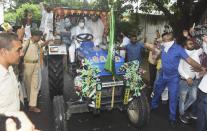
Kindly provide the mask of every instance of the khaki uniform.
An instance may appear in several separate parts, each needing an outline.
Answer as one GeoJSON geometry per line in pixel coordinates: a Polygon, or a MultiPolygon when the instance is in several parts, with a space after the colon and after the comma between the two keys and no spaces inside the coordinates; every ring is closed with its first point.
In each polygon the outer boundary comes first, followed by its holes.
{"type": "Polygon", "coordinates": [[[31,40],[30,40],[23,42],[23,50],[25,51],[28,45],[28,47],[27,51],[24,57],[24,81],[27,92],[27,94],[29,102],[29,106],[36,106],[37,104],[37,99],[41,82],[40,81],[40,72],[39,55],[38,53],[40,48],[40,44],[39,43],[35,43],[31,40]]]}

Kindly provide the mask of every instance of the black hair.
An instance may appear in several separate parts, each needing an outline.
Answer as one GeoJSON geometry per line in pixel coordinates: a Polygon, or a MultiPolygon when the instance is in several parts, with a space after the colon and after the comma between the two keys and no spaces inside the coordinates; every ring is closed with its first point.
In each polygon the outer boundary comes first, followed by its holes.
{"type": "Polygon", "coordinates": [[[132,34],[131,33],[130,38],[134,37],[138,37],[137,36],[136,34],[132,34]]]}
{"type": "Polygon", "coordinates": [[[42,32],[38,30],[32,30],[31,33],[32,36],[42,36],[42,32]]]}
{"type": "Polygon", "coordinates": [[[163,37],[167,35],[172,35],[172,37],[174,37],[172,32],[165,32],[162,34],[162,38],[163,37]]]}
{"type": "Polygon", "coordinates": [[[162,35],[163,38],[165,36],[168,35],[168,32],[164,32],[162,35]]]}
{"type": "Polygon", "coordinates": [[[0,49],[4,48],[8,50],[12,48],[12,43],[11,45],[12,41],[16,40],[14,41],[18,41],[18,36],[16,34],[12,33],[0,33],[0,49]]]}
{"type": "Polygon", "coordinates": [[[186,46],[188,41],[192,41],[193,43],[193,40],[192,39],[188,39],[186,38],[182,44],[183,47],[186,46]]]}
{"type": "Polygon", "coordinates": [[[82,19],[85,23],[85,21],[84,17],[80,17],[78,21],[78,24],[82,19]]]}

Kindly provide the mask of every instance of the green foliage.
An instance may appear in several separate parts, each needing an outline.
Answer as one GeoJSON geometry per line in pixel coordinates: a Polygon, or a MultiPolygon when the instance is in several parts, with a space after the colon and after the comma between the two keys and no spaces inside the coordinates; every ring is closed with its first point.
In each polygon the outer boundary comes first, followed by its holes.
{"type": "Polygon", "coordinates": [[[32,19],[35,21],[39,21],[41,17],[41,14],[39,5],[27,3],[26,3],[22,5],[16,10],[17,19],[20,20],[24,17],[24,11],[27,10],[32,12],[32,17],[33,15],[32,19]]]}
{"type": "Polygon", "coordinates": [[[140,19],[139,14],[134,13],[132,14],[127,14],[130,15],[125,18],[123,15],[122,21],[119,21],[117,22],[118,26],[119,31],[118,29],[118,31],[124,32],[130,35],[131,34],[135,34],[139,35],[141,33],[142,29],[139,25],[139,23],[140,19]]]}
{"type": "Polygon", "coordinates": [[[134,92],[133,96],[139,96],[142,94],[140,93],[142,89],[143,89],[145,85],[143,81],[142,82],[142,78],[141,76],[142,72],[143,72],[141,68],[140,69],[139,61],[135,60],[136,61],[133,61],[126,63],[125,64],[121,66],[120,70],[123,71],[125,71],[124,80],[125,78],[126,87],[127,87],[133,92],[134,92]]]}
{"type": "Polygon", "coordinates": [[[11,11],[12,12],[6,12],[4,15],[5,22],[16,22],[16,19],[17,17],[15,12],[11,11]]]}
{"type": "Polygon", "coordinates": [[[15,10],[9,10],[6,12],[5,13],[5,21],[10,22],[14,22],[21,23],[21,21],[24,16],[24,11],[27,10],[32,12],[33,18],[32,16],[33,21],[37,22],[37,23],[39,22],[41,17],[41,13],[40,10],[39,5],[35,4],[26,3],[24,4],[23,4],[20,6],[15,10]]]}
{"type": "MultiPolygon", "coordinates": [[[[158,6],[154,3],[157,3],[155,2],[159,0],[156,0],[143,0],[145,1],[141,1],[141,3],[139,9],[144,12],[148,13],[152,13],[154,11],[162,11],[162,10],[158,8],[158,6]]],[[[161,5],[166,8],[169,9],[171,9],[172,4],[171,6],[170,4],[170,0],[160,0],[159,1],[160,5],[161,5]]]]}
{"type": "Polygon", "coordinates": [[[97,67],[93,67],[91,63],[89,63],[91,62],[85,59],[83,63],[83,65],[84,69],[82,70],[81,71],[81,75],[79,79],[79,80],[75,81],[81,86],[81,90],[80,92],[76,92],[79,96],[84,97],[93,98],[94,100],[96,91],[97,80],[98,74],[100,72],[98,68],[97,67]]]}

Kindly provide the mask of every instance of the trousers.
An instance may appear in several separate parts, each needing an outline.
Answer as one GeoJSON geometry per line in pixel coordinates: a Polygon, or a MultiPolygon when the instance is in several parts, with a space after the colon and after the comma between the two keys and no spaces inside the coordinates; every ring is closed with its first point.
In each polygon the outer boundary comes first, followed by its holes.
{"type": "Polygon", "coordinates": [[[75,61],[75,53],[76,49],[80,47],[80,43],[79,45],[78,42],[77,43],[76,41],[72,43],[68,49],[69,53],[70,63],[74,63],[75,61]]]}
{"type": "Polygon", "coordinates": [[[188,85],[186,80],[180,80],[179,85],[180,86],[179,89],[179,111],[180,115],[184,115],[185,111],[196,101],[197,97],[197,88],[199,81],[200,80],[194,80],[193,85],[191,86],[188,85]]]}
{"type": "Polygon", "coordinates": [[[198,101],[197,108],[197,118],[198,116],[197,123],[197,131],[207,131],[207,93],[205,93],[200,90],[198,92],[198,99],[197,103],[198,101]]]}
{"type": "Polygon", "coordinates": [[[39,64],[37,63],[24,63],[24,81],[27,92],[28,99],[29,103],[29,107],[30,106],[34,107],[37,106],[37,99],[39,91],[39,81],[38,83],[39,77],[38,79],[39,75],[39,64]]]}
{"type": "Polygon", "coordinates": [[[149,67],[150,77],[150,84],[152,88],[154,85],[154,83],[156,78],[157,68],[156,70],[156,65],[149,63],[149,67]]]}
{"type": "Polygon", "coordinates": [[[179,77],[175,77],[170,79],[164,79],[162,75],[160,75],[158,79],[155,83],[154,95],[151,102],[151,108],[154,109],[158,107],[159,102],[161,95],[165,88],[166,87],[168,88],[169,94],[169,108],[170,112],[169,117],[170,120],[175,121],[176,119],[176,113],[178,101],[178,93],[179,81],[179,77]]]}

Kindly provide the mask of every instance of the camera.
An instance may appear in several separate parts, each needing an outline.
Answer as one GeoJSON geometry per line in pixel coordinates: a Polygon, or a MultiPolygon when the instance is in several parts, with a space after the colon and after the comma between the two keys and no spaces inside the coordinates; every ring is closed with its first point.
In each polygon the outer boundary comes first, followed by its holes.
{"type": "Polygon", "coordinates": [[[18,118],[11,116],[5,116],[4,114],[0,114],[0,131],[6,131],[6,120],[9,118],[13,120],[16,124],[16,128],[19,129],[21,128],[21,123],[18,118]]]}

